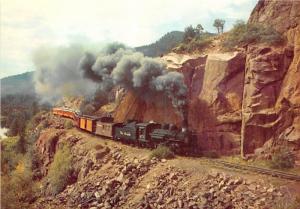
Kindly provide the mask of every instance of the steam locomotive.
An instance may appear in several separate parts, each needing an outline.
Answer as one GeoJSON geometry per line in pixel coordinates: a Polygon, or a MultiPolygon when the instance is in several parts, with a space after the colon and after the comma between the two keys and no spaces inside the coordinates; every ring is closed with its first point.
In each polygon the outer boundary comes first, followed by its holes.
{"type": "Polygon", "coordinates": [[[115,123],[113,117],[99,117],[84,115],[79,112],[70,109],[64,108],[53,108],[52,110],[53,114],[59,116],[71,119],[73,120],[73,124],[78,128],[93,134],[108,138],[125,143],[133,144],[139,146],[143,147],[154,148],[160,145],[164,145],[169,147],[175,152],[181,154],[187,153],[192,146],[191,134],[187,130],[186,128],[178,129],[175,125],[171,124],[162,124],[156,123],[152,121],[148,122],[142,122],[135,120],[129,120],[123,123],[115,123]]]}

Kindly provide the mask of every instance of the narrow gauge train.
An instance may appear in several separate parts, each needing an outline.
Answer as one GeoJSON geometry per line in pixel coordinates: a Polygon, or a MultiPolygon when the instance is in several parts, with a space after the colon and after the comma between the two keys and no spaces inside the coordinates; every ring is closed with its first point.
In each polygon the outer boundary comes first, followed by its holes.
{"type": "Polygon", "coordinates": [[[156,148],[160,143],[167,146],[177,153],[186,153],[191,146],[190,134],[188,132],[184,127],[182,130],[171,124],[161,124],[153,122],[141,122],[134,120],[129,120],[123,123],[115,123],[113,117],[97,117],[86,115],[82,115],[81,113],[65,108],[53,108],[52,111],[54,115],[55,115],[72,119],[74,126],[80,129],[91,133],[97,135],[113,139],[114,140],[126,143],[134,144],[143,147],[156,148]]]}

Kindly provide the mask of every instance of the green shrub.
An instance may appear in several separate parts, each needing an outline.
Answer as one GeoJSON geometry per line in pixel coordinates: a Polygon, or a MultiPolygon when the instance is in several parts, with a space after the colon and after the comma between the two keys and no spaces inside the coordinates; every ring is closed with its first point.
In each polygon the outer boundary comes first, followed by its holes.
{"type": "Polygon", "coordinates": [[[273,168],[278,169],[282,169],[293,168],[295,164],[295,157],[293,153],[288,149],[287,148],[284,148],[280,149],[273,155],[271,160],[270,163],[271,164],[270,167],[273,168]]]}
{"type": "Polygon", "coordinates": [[[204,39],[196,40],[198,39],[194,39],[188,44],[187,45],[187,50],[188,52],[192,52],[197,50],[201,50],[208,46],[212,41],[209,39],[204,39]]]}
{"type": "Polygon", "coordinates": [[[49,124],[49,121],[46,119],[42,121],[41,122],[39,126],[40,129],[43,129],[48,128],[49,124]]]}
{"type": "Polygon", "coordinates": [[[73,124],[71,120],[66,120],[64,123],[64,128],[67,129],[71,129],[73,126],[73,124]]]}
{"type": "MultiPolygon", "coordinates": [[[[174,52],[179,53],[183,53],[187,52],[190,53],[200,51],[209,46],[212,42],[215,35],[211,33],[206,32],[202,33],[198,32],[194,35],[192,35],[191,31],[191,27],[192,26],[188,27],[186,32],[187,34],[187,38],[184,39],[182,43],[178,44],[178,46],[173,49],[174,52]]],[[[199,29],[195,29],[193,30],[197,30],[199,29]]]]}
{"type": "Polygon", "coordinates": [[[1,170],[3,174],[7,174],[14,170],[17,165],[19,161],[22,157],[22,154],[16,152],[18,145],[19,137],[9,137],[7,138],[2,140],[1,143],[1,170]]]}
{"type": "Polygon", "coordinates": [[[50,188],[52,194],[55,195],[59,193],[64,190],[65,187],[70,183],[71,183],[71,178],[73,169],[72,166],[72,157],[71,153],[70,148],[68,145],[64,145],[57,151],[54,157],[54,159],[51,165],[50,166],[48,176],[51,188],[51,190],[50,188]]]}
{"type": "Polygon", "coordinates": [[[184,33],[183,40],[184,42],[188,42],[197,36],[197,32],[196,31],[192,26],[191,24],[190,26],[186,27],[184,33]]]}
{"type": "Polygon", "coordinates": [[[174,50],[174,51],[179,53],[186,52],[193,52],[202,50],[207,47],[211,44],[212,40],[210,37],[211,36],[203,36],[200,38],[197,37],[192,39],[188,42],[185,42],[178,45],[174,50]]]}
{"type": "Polygon", "coordinates": [[[181,42],[178,46],[173,49],[174,52],[178,52],[179,53],[185,51],[186,51],[186,44],[182,43],[181,42]]]}
{"type": "Polygon", "coordinates": [[[1,206],[6,209],[25,208],[29,208],[30,204],[36,197],[37,188],[34,184],[32,180],[32,173],[29,161],[25,156],[23,156],[16,167],[14,171],[13,171],[8,175],[1,175],[1,206]]]}
{"type": "Polygon", "coordinates": [[[234,26],[232,30],[228,32],[228,33],[222,46],[228,49],[231,49],[236,46],[241,46],[249,44],[261,43],[276,44],[274,45],[279,44],[283,42],[283,37],[277,31],[270,27],[259,24],[246,24],[246,23],[242,21],[238,21],[234,26]]]}
{"type": "Polygon", "coordinates": [[[162,159],[171,159],[175,157],[175,155],[173,151],[168,147],[163,145],[159,145],[156,149],[153,150],[150,156],[150,158],[157,157],[155,158],[162,159]]]}

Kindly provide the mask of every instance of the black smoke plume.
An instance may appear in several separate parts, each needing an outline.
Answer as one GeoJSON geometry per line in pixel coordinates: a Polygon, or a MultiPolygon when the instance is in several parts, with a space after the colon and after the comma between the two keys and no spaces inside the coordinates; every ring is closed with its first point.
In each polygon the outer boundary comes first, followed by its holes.
{"type": "Polygon", "coordinates": [[[141,96],[147,96],[155,94],[160,94],[171,99],[173,106],[182,114],[186,105],[186,97],[187,89],[184,83],[182,74],[174,71],[168,71],[164,63],[155,58],[146,57],[141,53],[134,51],[125,47],[121,44],[113,44],[106,46],[99,54],[83,51],[82,48],[78,51],[74,53],[73,48],[64,49],[62,54],[61,51],[54,53],[56,57],[44,56],[44,65],[40,62],[36,62],[37,69],[36,80],[37,87],[42,86],[56,89],[50,92],[58,93],[56,92],[67,83],[73,83],[72,92],[76,92],[85,94],[90,92],[89,88],[84,92],[75,90],[89,86],[94,86],[94,91],[97,89],[101,92],[109,92],[115,86],[120,86],[128,90],[134,91],[141,96]],[[83,86],[77,85],[83,81],[87,82],[83,86]],[[47,76],[46,81],[44,76],[47,76]]]}
{"type": "MultiPolygon", "coordinates": [[[[146,57],[141,53],[133,51],[129,49],[120,48],[112,53],[108,53],[100,54],[95,61],[92,59],[81,59],[82,66],[89,66],[81,69],[85,72],[89,72],[92,70],[96,77],[96,78],[101,77],[101,82],[99,82],[103,89],[108,90],[114,86],[119,85],[126,89],[132,90],[140,95],[146,96],[151,94],[160,93],[170,98],[175,108],[182,112],[186,104],[186,97],[187,89],[184,83],[182,74],[177,72],[173,72],[166,70],[166,66],[159,60],[154,58],[146,57]]],[[[113,49],[117,48],[114,45],[110,45],[113,49]]],[[[92,80],[96,80],[93,77],[92,80]]],[[[111,52],[112,50],[107,50],[111,52]]]]}

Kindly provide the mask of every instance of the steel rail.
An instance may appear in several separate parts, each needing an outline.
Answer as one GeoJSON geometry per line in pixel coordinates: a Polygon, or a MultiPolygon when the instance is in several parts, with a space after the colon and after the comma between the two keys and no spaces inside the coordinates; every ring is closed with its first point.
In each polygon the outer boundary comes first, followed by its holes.
{"type": "Polygon", "coordinates": [[[218,160],[209,160],[209,161],[222,166],[226,166],[225,167],[248,171],[262,174],[267,175],[274,177],[280,178],[297,181],[300,181],[300,175],[293,174],[271,169],[262,168],[254,166],[237,164],[238,163],[232,163],[224,161],[218,160]]]}

